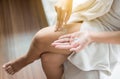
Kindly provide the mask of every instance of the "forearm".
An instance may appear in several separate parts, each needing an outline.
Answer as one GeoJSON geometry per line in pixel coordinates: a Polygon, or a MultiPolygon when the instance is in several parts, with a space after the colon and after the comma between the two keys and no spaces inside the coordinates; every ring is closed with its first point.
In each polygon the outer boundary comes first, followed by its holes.
{"type": "Polygon", "coordinates": [[[90,33],[90,37],[92,41],[97,42],[106,43],[119,44],[120,44],[120,31],[117,31],[113,32],[96,32],[98,33],[94,32],[90,33]]]}

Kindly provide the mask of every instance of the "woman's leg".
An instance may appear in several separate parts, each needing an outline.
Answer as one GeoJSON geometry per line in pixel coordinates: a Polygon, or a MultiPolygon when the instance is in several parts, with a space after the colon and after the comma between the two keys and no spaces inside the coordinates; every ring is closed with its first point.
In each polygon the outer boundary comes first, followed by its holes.
{"type": "MultiPolygon", "coordinates": [[[[67,55],[71,53],[67,50],[60,50],[55,48],[51,46],[51,43],[54,41],[60,36],[64,34],[67,34],[63,32],[54,32],[54,27],[48,27],[46,28],[45,28],[41,30],[35,35],[33,39],[29,50],[26,55],[23,56],[18,59],[17,59],[14,61],[8,63],[4,65],[3,64],[3,68],[10,74],[13,74],[18,71],[22,68],[30,63],[32,63],[34,60],[39,59],[39,58],[41,55],[42,54],[45,52],[54,53],[65,54],[67,55]]],[[[79,30],[79,28],[80,24],[74,24],[69,26],[68,24],[69,27],[65,27],[68,28],[68,32],[67,33],[69,33],[74,32],[79,30]]]]}
{"type": "Polygon", "coordinates": [[[63,67],[64,69],[63,64],[67,58],[68,55],[62,54],[50,53],[48,52],[46,53],[41,56],[41,60],[43,68],[44,71],[47,77],[47,79],[62,79],[62,76],[64,71],[63,67]]]}
{"type": "MultiPolygon", "coordinates": [[[[51,49],[53,49],[48,51],[50,52],[47,52],[42,55],[41,56],[42,65],[45,73],[46,73],[47,79],[61,79],[61,78],[63,74],[63,64],[65,60],[66,60],[70,53],[69,51],[65,51],[61,50],[57,51],[58,49],[56,51],[56,52],[55,52],[55,51],[52,47],[51,49]],[[59,52],[59,53],[60,54],[56,53],[57,52],[59,52]]],[[[69,28],[68,33],[70,33],[74,32],[79,31],[80,28],[80,24],[70,24],[72,25],[68,25],[68,30],[69,28]]],[[[50,37],[52,37],[51,35],[50,37]]]]}

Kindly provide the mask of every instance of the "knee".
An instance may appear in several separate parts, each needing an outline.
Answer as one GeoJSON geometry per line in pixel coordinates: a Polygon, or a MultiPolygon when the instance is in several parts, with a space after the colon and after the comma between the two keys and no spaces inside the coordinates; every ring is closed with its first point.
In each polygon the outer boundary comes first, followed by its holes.
{"type": "Polygon", "coordinates": [[[46,43],[47,36],[44,32],[43,30],[45,29],[43,28],[42,30],[38,31],[33,38],[33,41],[37,44],[41,45],[45,45],[46,43]]]}

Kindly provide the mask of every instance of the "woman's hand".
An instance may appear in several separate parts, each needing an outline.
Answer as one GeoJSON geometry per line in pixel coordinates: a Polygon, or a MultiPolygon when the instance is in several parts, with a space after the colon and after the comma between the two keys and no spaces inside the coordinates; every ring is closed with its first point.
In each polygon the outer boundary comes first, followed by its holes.
{"type": "Polygon", "coordinates": [[[77,52],[83,49],[92,42],[91,38],[90,37],[89,32],[75,32],[75,33],[64,35],[62,36],[57,40],[52,43],[53,46],[55,46],[55,48],[62,49],[69,49],[71,51],[77,52]]]}
{"type": "Polygon", "coordinates": [[[55,6],[55,9],[57,13],[57,21],[55,31],[57,31],[61,30],[63,25],[66,24],[71,14],[72,10],[72,0],[59,0],[55,6]]]}

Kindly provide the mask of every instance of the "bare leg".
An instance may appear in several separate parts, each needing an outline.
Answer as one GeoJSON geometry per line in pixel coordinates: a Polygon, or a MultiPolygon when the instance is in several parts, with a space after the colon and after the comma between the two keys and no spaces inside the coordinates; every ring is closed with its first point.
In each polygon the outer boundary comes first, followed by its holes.
{"type": "Polygon", "coordinates": [[[35,37],[32,41],[29,51],[26,53],[28,54],[26,54],[21,57],[20,57],[17,59],[13,61],[11,61],[3,65],[3,67],[8,73],[12,75],[21,69],[25,66],[28,65],[28,64],[33,62],[34,60],[39,59],[40,55],[40,54],[43,50],[42,51],[42,47],[38,48],[35,37]]]}
{"type": "Polygon", "coordinates": [[[64,69],[63,64],[65,60],[66,60],[68,55],[61,54],[51,53],[45,53],[47,54],[43,54],[41,57],[41,58],[43,69],[47,77],[47,79],[61,79],[62,76],[64,71],[63,67],[64,69]]]}
{"type": "MultiPolygon", "coordinates": [[[[62,76],[64,71],[63,70],[63,64],[65,60],[66,60],[70,53],[68,50],[60,50],[58,51],[58,49],[56,50],[51,47],[49,51],[49,52],[46,53],[41,56],[42,64],[45,74],[46,72],[47,79],[61,79],[62,76]],[[58,55],[57,51],[58,52],[60,53],[58,55]]],[[[80,25],[80,24],[76,25],[70,25],[69,28],[70,26],[68,33],[73,33],[71,32],[79,31],[80,25]]],[[[51,36],[50,36],[51,38],[53,37],[51,36]]]]}
{"type": "MultiPolygon", "coordinates": [[[[37,33],[33,39],[29,50],[26,55],[23,56],[18,59],[17,59],[14,61],[8,63],[4,65],[3,64],[3,68],[10,74],[13,74],[20,70],[21,69],[25,66],[37,59],[41,56],[41,54],[45,53],[43,52],[56,53],[63,54],[67,54],[67,55],[71,53],[67,50],[63,50],[55,49],[55,48],[51,46],[51,43],[55,40],[60,36],[64,34],[66,34],[63,32],[54,32],[54,27],[48,27],[46,28],[45,28],[41,30],[37,33]]],[[[77,31],[79,30],[78,26],[79,28],[80,24],[75,24],[71,25],[71,27],[65,27],[68,28],[68,32],[67,33],[71,33],[72,32],[77,31]]]]}

